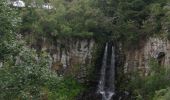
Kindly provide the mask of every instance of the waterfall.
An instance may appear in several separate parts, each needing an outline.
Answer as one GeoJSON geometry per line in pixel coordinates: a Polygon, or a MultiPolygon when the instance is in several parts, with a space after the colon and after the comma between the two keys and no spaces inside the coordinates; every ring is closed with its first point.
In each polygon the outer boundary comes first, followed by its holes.
{"type": "Polygon", "coordinates": [[[103,57],[102,62],[100,78],[98,86],[98,91],[96,91],[102,95],[102,100],[111,100],[113,95],[115,94],[115,84],[114,86],[115,82],[115,53],[113,45],[110,43],[106,43],[106,44],[103,57]]]}

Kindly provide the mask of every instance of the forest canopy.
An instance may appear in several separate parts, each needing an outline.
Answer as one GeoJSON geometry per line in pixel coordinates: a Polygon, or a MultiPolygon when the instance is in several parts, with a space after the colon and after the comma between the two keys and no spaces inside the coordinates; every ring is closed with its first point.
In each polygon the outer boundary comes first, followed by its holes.
{"type": "MultiPolygon", "coordinates": [[[[160,35],[168,38],[170,37],[169,28],[169,17],[170,17],[169,13],[170,9],[168,0],[52,0],[46,1],[40,0],[36,0],[35,5],[36,3],[37,7],[27,7],[20,9],[20,15],[22,19],[22,24],[20,29],[20,33],[24,34],[29,33],[35,34],[35,36],[39,34],[43,36],[52,37],[68,36],[79,37],[84,37],[88,38],[101,36],[105,35],[115,39],[119,41],[124,41],[128,46],[134,44],[139,43],[141,40],[146,39],[151,36],[160,35]],[[53,7],[52,9],[43,9],[40,5],[47,4],[53,7]]],[[[30,0],[24,0],[26,3],[26,5],[34,5],[30,0]]]]}

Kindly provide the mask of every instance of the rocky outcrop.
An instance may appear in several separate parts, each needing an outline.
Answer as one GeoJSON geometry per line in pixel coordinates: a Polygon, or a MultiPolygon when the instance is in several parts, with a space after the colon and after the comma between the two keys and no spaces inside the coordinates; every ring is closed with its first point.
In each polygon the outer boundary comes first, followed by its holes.
{"type": "MultiPolygon", "coordinates": [[[[65,38],[53,40],[54,41],[50,42],[45,38],[44,39],[38,40],[36,45],[35,43],[31,46],[41,51],[46,51],[50,53],[50,57],[52,61],[51,64],[51,69],[57,72],[58,74],[63,75],[72,75],[79,79],[79,80],[83,82],[87,77],[89,71],[92,67],[92,63],[94,63],[93,58],[94,57],[93,53],[95,52],[96,46],[95,40],[91,39],[70,38],[65,38]]],[[[124,51],[125,56],[125,60],[124,62],[124,58],[122,62],[124,63],[124,68],[123,68],[125,73],[138,71],[139,72],[143,75],[147,75],[150,71],[150,69],[149,64],[151,59],[156,59],[160,65],[165,65],[163,66],[168,67],[170,64],[170,42],[168,39],[156,37],[152,37],[147,40],[148,41],[143,42],[143,46],[139,49],[131,50],[123,50],[121,47],[121,51],[124,51]]]]}
{"type": "Polygon", "coordinates": [[[152,58],[157,60],[160,65],[165,65],[163,66],[168,67],[170,64],[170,41],[164,38],[162,38],[154,37],[150,38],[145,42],[144,43],[143,47],[139,49],[133,50],[125,50],[126,61],[125,62],[124,68],[124,72],[138,71],[142,74],[147,75],[149,73],[150,69],[149,65],[150,61],[152,58]]]}
{"type": "Polygon", "coordinates": [[[37,44],[34,43],[32,46],[34,48],[41,51],[46,51],[50,53],[50,57],[52,61],[51,64],[51,69],[55,71],[60,75],[72,75],[79,79],[78,80],[82,82],[85,81],[86,77],[87,77],[88,73],[91,68],[93,56],[92,55],[95,49],[95,41],[92,39],[87,39],[69,38],[61,38],[51,42],[45,38],[38,41],[37,40],[37,44]]]}

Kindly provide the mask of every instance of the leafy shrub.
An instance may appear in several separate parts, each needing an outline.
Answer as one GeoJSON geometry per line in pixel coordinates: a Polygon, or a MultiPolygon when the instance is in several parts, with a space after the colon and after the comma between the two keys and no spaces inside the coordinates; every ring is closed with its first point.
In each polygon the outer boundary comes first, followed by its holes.
{"type": "Polygon", "coordinates": [[[169,70],[170,69],[165,69],[156,62],[154,61],[152,61],[151,66],[150,64],[151,70],[150,75],[143,77],[145,76],[139,76],[139,74],[132,74],[129,86],[128,88],[132,91],[133,97],[134,98],[141,100],[152,100],[152,99],[155,100],[154,98],[154,95],[158,96],[157,95],[159,94],[156,94],[155,95],[156,91],[160,91],[161,90],[169,87],[170,85],[170,80],[167,78],[170,77],[169,70]]]}
{"type": "Polygon", "coordinates": [[[12,32],[15,31],[18,29],[18,26],[20,19],[17,15],[17,13],[15,9],[9,7],[7,3],[6,4],[6,0],[1,0],[0,3],[0,42],[3,41],[3,38],[9,39],[10,40],[13,35],[11,37],[11,34],[15,34],[12,32]]]}
{"type": "Polygon", "coordinates": [[[157,91],[156,92],[154,97],[153,100],[169,100],[170,98],[170,88],[168,87],[169,88],[159,90],[157,91]]]}
{"type": "Polygon", "coordinates": [[[39,56],[37,55],[35,50],[32,50],[24,46],[10,46],[14,44],[7,44],[5,50],[10,51],[12,52],[4,52],[5,56],[5,58],[3,61],[3,65],[0,69],[0,97],[1,100],[12,100],[10,99],[17,100],[28,100],[30,99],[41,100],[45,98],[49,100],[53,100],[57,99],[62,100],[72,100],[79,93],[82,88],[74,79],[70,78],[66,78],[57,76],[58,75],[49,70],[49,62],[48,55],[44,52],[42,52],[39,56]],[[12,50],[15,48],[17,48],[18,52],[14,54],[12,50]]]}
{"type": "Polygon", "coordinates": [[[30,48],[26,46],[25,42],[21,39],[19,35],[16,35],[16,28],[19,23],[20,20],[14,20],[18,18],[14,16],[12,16],[16,14],[15,10],[14,10],[8,6],[5,2],[1,0],[0,3],[0,24],[0,58],[0,63],[2,63],[2,66],[0,68],[0,100],[54,100],[71,100],[81,91],[82,87],[79,83],[78,83],[72,78],[59,77],[58,75],[50,70],[50,63],[49,65],[50,60],[48,55],[47,53],[42,51],[38,54],[35,49],[30,49],[30,48]]]}

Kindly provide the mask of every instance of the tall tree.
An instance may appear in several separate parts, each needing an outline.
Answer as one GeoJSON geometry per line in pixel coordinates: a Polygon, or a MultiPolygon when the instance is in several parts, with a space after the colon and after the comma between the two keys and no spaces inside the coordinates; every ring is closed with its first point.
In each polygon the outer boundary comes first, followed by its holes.
{"type": "MultiPolygon", "coordinates": [[[[0,38],[2,38],[4,36],[6,36],[6,38],[11,37],[11,34],[14,34],[14,32],[17,28],[18,23],[19,19],[16,15],[17,15],[17,11],[16,13],[15,9],[10,8],[6,1],[7,0],[1,0],[0,3],[0,38]]],[[[0,39],[1,42],[2,39],[0,39]]]]}

